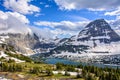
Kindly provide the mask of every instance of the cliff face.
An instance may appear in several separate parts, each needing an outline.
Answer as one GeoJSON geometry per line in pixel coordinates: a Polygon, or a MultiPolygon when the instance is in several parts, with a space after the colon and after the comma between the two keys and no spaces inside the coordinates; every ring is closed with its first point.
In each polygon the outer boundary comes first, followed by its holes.
{"type": "Polygon", "coordinates": [[[8,33],[10,34],[1,34],[0,37],[1,35],[3,39],[4,38],[4,42],[8,44],[9,45],[13,46],[14,47],[16,51],[18,51],[22,53],[30,53],[28,54],[33,53],[33,49],[37,48],[38,46],[39,48],[39,37],[38,39],[37,35],[33,34],[34,35],[26,34],[28,35],[20,34],[12,34],[8,33]],[[7,38],[4,37],[8,36],[7,38]]]}
{"type": "Polygon", "coordinates": [[[5,43],[14,47],[15,50],[24,54],[29,54],[27,55],[38,53],[43,53],[47,52],[52,48],[56,47],[55,43],[52,41],[45,39],[41,37],[38,37],[35,33],[31,34],[27,33],[29,34],[22,34],[18,33],[18,34],[9,33],[7,34],[0,34],[1,39],[0,40],[3,40],[3,43],[5,43]]]}

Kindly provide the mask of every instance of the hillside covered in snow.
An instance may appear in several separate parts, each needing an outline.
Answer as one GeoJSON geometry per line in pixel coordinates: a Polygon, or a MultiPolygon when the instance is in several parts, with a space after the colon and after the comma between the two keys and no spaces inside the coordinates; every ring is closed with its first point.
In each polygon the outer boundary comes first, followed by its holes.
{"type": "Polygon", "coordinates": [[[120,44],[120,37],[111,27],[104,19],[99,19],[94,21],[93,21],[88,24],[84,29],[80,31],[78,35],[73,36],[70,38],[63,39],[58,42],[58,46],[51,50],[47,54],[43,54],[45,55],[43,56],[61,58],[69,59],[77,61],[87,62],[91,62],[108,63],[113,63],[120,64],[120,58],[119,60],[120,54],[120,48],[119,50],[120,44]]]}

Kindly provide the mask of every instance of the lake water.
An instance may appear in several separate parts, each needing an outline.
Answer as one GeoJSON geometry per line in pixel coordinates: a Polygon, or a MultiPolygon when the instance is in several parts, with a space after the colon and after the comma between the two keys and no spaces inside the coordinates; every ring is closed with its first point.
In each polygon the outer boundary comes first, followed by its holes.
{"type": "Polygon", "coordinates": [[[65,59],[55,58],[49,58],[44,61],[44,62],[48,64],[55,64],[59,62],[60,63],[62,63],[70,65],[80,65],[78,64],[87,65],[91,65],[99,67],[110,67],[115,68],[119,67],[120,69],[120,65],[106,64],[99,64],[95,63],[97,64],[89,63],[91,64],[85,63],[77,62],[65,59]]]}

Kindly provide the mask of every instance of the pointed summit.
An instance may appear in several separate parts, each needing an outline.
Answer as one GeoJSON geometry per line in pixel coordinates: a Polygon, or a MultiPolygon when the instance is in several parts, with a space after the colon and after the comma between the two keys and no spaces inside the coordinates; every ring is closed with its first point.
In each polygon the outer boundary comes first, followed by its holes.
{"type": "Polygon", "coordinates": [[[110,26],[104,19],[98,19],[96,20],[91,22],[79,33],[78,37],[78,41],[92,40],[90,39],[95,40],[99,40],[101,42],[108,43],[118,41],[120,40],[120,37],[110,26]]]}

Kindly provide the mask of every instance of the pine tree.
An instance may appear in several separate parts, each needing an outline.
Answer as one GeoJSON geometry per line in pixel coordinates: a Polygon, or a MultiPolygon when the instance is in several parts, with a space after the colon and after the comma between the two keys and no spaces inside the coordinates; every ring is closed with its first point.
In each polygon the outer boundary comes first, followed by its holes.
{"type": "Polygon", "coordinates": [[[52,76],[53,74],[52,70],[50,69],[48,69],[46,70],[47,76],[52,76]]]}
{"type": "Polygon", "coordinates": [[[31,73],[39,75],[41,72],[41,68],[39,67],[33,67],[33,69],[30,69],[30,71],[31,73]]]}

